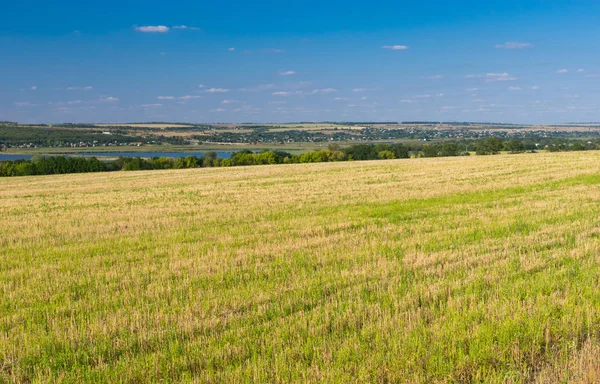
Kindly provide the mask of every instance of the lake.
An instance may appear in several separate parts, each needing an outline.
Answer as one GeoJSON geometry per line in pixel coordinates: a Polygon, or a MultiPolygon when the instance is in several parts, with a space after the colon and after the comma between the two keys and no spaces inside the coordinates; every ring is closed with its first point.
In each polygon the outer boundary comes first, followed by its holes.
{"type": "MultiPolygon", "coordinates": [[[[79,153],[44,155],[45,156],[74,156],[106,158],[125,157],[140,157],[144,158],[159,157],[180,158],[181,157],[194,156],[199,157],[203,156],[205,152],[81,152],[79,153]]],[[[8,154],[0,153],[0,161],[15,160],[30,160],[34,155],[8,154]]],[[[221,158],[227,158],[231,157],[232,152],[216,152],[217,156],[221,158]]]]}

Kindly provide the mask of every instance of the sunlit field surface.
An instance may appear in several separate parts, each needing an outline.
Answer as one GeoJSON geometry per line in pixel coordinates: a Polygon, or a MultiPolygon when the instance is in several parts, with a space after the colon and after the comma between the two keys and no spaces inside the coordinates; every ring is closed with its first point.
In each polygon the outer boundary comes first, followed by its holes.
{"type": "Polygon", "coordinates": [[[596,152],[559,153],[286,165],[4,178],[0,182],[0,382],[340,382],[509,382],[593,382],[599,378],[600,294],[600,154],[596,152]]]}

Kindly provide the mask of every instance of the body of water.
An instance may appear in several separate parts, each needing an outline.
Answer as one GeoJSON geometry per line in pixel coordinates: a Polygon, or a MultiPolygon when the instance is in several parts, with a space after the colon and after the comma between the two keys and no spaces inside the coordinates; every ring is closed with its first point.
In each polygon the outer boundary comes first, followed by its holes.
{"type": "Polygon", "coordinates": [[[21,160],[28,160],[32,158],[32,156],[30,155],[9,154],[4,154],[0,153],[0,161],[4,161],[21,160]]]}
{"type": "MultiPolygon", "coordinates": [[[[144,158],[159,157],[178,158],[190,156],[194,156],[199,157],[203,156],[205,152],[80,152],[80,153],[45,155],[43,156],[70,156],[93,157],[102,158],[129,157],[140,157],[144,158]]],[[[8,154],[0,153],[0,161],[21,160],[30,160],[34,155],[8,154]]],[[[216,152],[217,156],[221,158],[227,158],[231,157],[232,152],[216,152]]]]}

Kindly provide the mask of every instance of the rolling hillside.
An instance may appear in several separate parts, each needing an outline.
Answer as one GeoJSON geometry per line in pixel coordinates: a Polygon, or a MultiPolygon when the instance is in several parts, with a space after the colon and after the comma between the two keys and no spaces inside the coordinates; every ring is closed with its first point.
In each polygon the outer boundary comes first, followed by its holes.
{"type": "Polygon", "coordinates": [[[600,322],[600,152],[579,152],[243,167],[25,177],[0,179],[0,381],[38,382],[341,382],[552,382],[560,380],[592,380],[598,373],[600,322]]]}

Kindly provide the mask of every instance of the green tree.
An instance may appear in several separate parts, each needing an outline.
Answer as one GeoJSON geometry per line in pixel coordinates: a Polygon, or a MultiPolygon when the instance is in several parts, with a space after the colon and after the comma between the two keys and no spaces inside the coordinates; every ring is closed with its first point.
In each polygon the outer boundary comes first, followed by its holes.
{"type": "Polygon", "coordinates": [[[448,156],[459,156],[460,152],[458,145],[453,143],[446,143],[442,144],[440,149],[439,156],[447,157],[448,156]]]}
{"type": "Polygon", "coordinates": [[[428,145],[426,144],[422,146],[422,149],[423,157],[437,157],[439,152],[439,149],[437,145],[428,145]]]}
{"type": "Polygon", "coordinates": [[[389,150],[383,150],[379,152],[378,153],[378,158],[381,159],[394,159],[396,158],[395,153],[389,150]]]}
{"type": "Polygon", "coordinates": [[[509,151],[510,153],[515,154],[524,152],[525,149],[523,144],[520,140],[516,139],[511,139],[511,140],[505,143],[504,146],[505,150],[509,151]]]}

